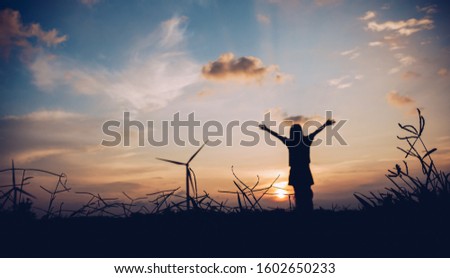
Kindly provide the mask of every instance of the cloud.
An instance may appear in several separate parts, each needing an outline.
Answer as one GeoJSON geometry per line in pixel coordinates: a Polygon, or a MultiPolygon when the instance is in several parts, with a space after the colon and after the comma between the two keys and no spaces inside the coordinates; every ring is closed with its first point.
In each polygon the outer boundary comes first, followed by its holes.
{"type": "Polygon", "coordinates": [[[168,20],[164,21],[161,25],[160,29],[158,30],[159,42],[160,46],[167,48],[173,47],[183,42],[185,38],[185,25],[182,25],[189,19],[183,15],[179,17],[174,17],[168,20]]]}
{"type": "Polygon", "coordinates": [[[401,54],[403,53],[399,53],[394,56],[394,57],[399,61],[402,66],[407,66],[411,65],[416,62],[416,59],[414,57],[407,55],[401,54]]]}
{"type": "Polygon", "coordinates": [[[397,107],[401,107],[410,105],[415,104],[415,100],[407,96],[402,95],[396,91],[394,90],[393,90],[386,95],[387,101],[390,105],[397,107]]]}
{"type": "Polygon", "coordinates": [[[356,74],[352,76],[350,75],[346,75],[336,78],[331,79],[327,81],[327,84],[332,87],[334,87],[338,89],[343,89],[351,87],[355,81],[363,80],[364,76],[360,74],[356,74]]]}
{"type": "Polygon", "coordinates": [[[372,19],[376,17],[376,13],[373,11],[367,11],[364,16],[360,17],[359,19],[366,21],[372,19]]]}
{"type": "Polygon", "coordinates": [[[271,20],[269,16],[262,14],[257,14],[257,18],[258,22],[262,23],[260,24],[265,24],[267,25],[271,23],[271,20]]]}
{"type": "Polygon", "coordinates": [[[388,35],[390,36],[385,36],[382,41],[388,45],[389,45],[389,50],[393,51],[405,48],[404,43],[397,35],[391,35],[393,36],[388,35]]]}
{"type": "MultiPolygon", "coordinates": [[[[41,110],[22,115],[12,115],[0,118],[0,156],[5,160],[14,159],[17,166],[29,168],[38,168],[58,172],[64,172],[68,174],[71,185],[78,184],[92,184],[121,181],[138,182],[143,182],[149,186],[148,181],[154,177],[154,172],[163,169],[156,166],[148,167],[148,158],[136,148],[107,148],[100,145],[101,139],[110,139],[102,133],[101,127],[103,123],[111,118],[78,114],[62,110],[41,110]]],[[[130,142],[135,146],[133,137],[130,142]]],[[[132,131],[131,136],[136,136],[132,131]]],[[[95,187],[90,188],[95,191],[95,187]]]]}
{"type": "Polygon", "coordinates": [[[442,77],[445,77],[449,75],[449,70],[446,68],[440,68],[437,72],[438,75],[442,77]]]}
{"type": "Polygon", "coordinates": [[[391,68],[388,72],[388,74],[394,74],[399,72],[400,70],[400,68],[398,67],[393,67],[395,68],[391,68]]]}
{"type": "Polygon", "coordinates": [[[417,60],[413,57],[402,53],[398,53],[394,55],[395,59],[399,62],[400,65],[389,70],[388,74],[393,74],[399,72],[401,69],[411,65],[415,63],[416,61],[417,60]]]}
{"type": "Polygon", "coordinates": [[[382,46],[385,44],[383,42],[379,41],[375,41],[373,42],[369,42],[369,46],[373,46],[371,47],[378,46],[382,46]]]}
{"type": "Polygon", "coordinates": [[[293,79],[293,76],[285,73],[284,73],[279,72],[275,74],[275,81],[279,84],[280,84],[284,83],[293,79]]]}
{"type": "Polygon", "coordinates": [[[432,18],[426,18],[418,19],[412,18],[407,20],[393,21],[388,21],[381,23],[377,23],[376,21],[372,21],[368,22],[367,27],[368,30],[379,32],[386,31],[393,31],[400,35],[407,36],[413,34],[422,30],[429,30],[434,27],[432,18]]]}
{"type": "Polygon", "coordinates": [[[338,89],[343,89],[351,87],[353,83],[349,82],[347,83],[343,83],[336,86],[338,89]]]}
{"type": "Polygon", "coordinates": [[[383,10],[389,10],[391,6],[390,5],[389,3],[386,3],[382,5],[381,8],[383,10]]]}
{"type": "Polygon", "coordinates": [[[288,117],[288,114],[283,110],[279,107],[274,107],[276,108],[271,108],[266,111],[265,113],[270,113],[271,118],[277,121],[281,121],[285,118],[288,117]]]}
{"type": "Polygon", "coordinates": [[[340,55],[344,56],[348,56],[350,60],[356,59],[356,58],[360,56],[360,52],[359,54],[358,49],[356,46],[356,48],[349,50],[341,52],[340,55]]]}
{"type": "Polygon", "coordinates": [[[417,11],[419,12],[423,12],[428,15],[433,14],[437,12],[437,5],[433,4],[434,5],[423,6],[425,7],[416,6],[417,11]]]}
{"type": "Polygon", "coordinates": [[[74,154],[86,152],[95,147],[99,146],[101,132],[98,128],[103,121],[89,116],[62,110],[45,110],[45,109],[21,115],[10,115],[0,118],[0,143],[3,147],[0,151],[0,157],[14,158],[19,162],[32,162],[44,159],[51,156],[58,156],[62,159],[61,155],[70,153],[74,154]]]}
{"type": "Polygon", "coordinates": [[[63,110],[47,110],[43,109],[45,110],[41,110],[22,115],[16,116],[18,115],[9,115],[4,117],[4,119],[8,120],[29,121],[56,121],[63,120],[80,119],[84,117],[82,114],[67,112],[63,110]]]}
{"type": "Polygon", "coordinates": [[[335,87],[339,89],[343,89],[346,88],[351,87],[353,83],[351,82],[350,81],[350,76],[348,75],[344,76],[342,76],[338,78],[331,79],[327,82],[329,86],[335,87]]]}
{"type": "Polygon", "coordinates": [[[264,66],[262,62],[259,58],[251,56],[247,56],[236,58],[233,53],[223,53],[216,61],[210,62],[202,67],[202,74],[204,78],[217,81],[229,80],[248,81],[256,81],[260,82],[272,73],[276,74],[275,79],[277,81],[282,79],[283,74],[278,71],[278,66],[274,65],[264,66]]]}
{"type": "Polygon", "coordinates": [[[0,12],[0,47],[3,58],[8,58],[11,52],[14,48],[18,48],[28,53],[33,51],[36,47],[46,46],[48,47],[58,45],[67,40],[67,36],[65,35],[60,36],[58,31],[56,29],[52,29],[49,31],[44,31],[41,27],[39,23],[32,23],[27,25],[22,23],[21,17],[19,12],[11,9],[5,9],[0,12]]]}
{"type": "Polygon", "coordinates": [[[313,117],[309,117],[302,115],[295,115],[293,116],[289,116],[283,119],[285,121],[290,121],[294,124],[300,124],[302,125],[309,121],[313,119],[313,117]]]}
{"type": "Polygon", "coordinates": [[[70,152],[73,150],[61,148],[46,148],[44,149],[38,149],[28,150],[21,152],[17,152],[14,158],[17,162],[24,163],[28,163],[36,161],[45,158],[58,155],[62,155],[70,152]]]}
{"type": "Polygon", "coordinates": [[[132,51],[132,59],[121,68],[113,69],[99,66],[95,67],[80,63],[70,58],[56,56],[44,53],[38,56],[29,66],[35,85],[42,90],[51,91],[60,88],[66,88],[75,93],[89,95],[104,95],[128,109],[144,110],[148,111],[164,107],[172,100],[181,94],[185,88],[199,80],[198,70],[200,66],[192,60],[183,48],[185,41],[185,24],[187,17],[175,17],[161,23],[159,27],[146,38],[142,39],[132,51]]]}
{"type": "Polygon", "coordinates": [[[33,78],[33,83],[40,89],[48,91],[52,90],[65,79],[64,74],[65,70],[63,65],[58,61],[57,56],[49,54],[41,54],[32,62],[28,66],[28,67],[32,74],[33,78]]]}
{"type": "Polygon", "coordinates": [[[266,113],[270,113],[270,118],[274,120],[279,122],[283,121],[287,121],[291,124],[300,124],[302,125],[309,121],[323,121],[324,118],[320,116],[315,116],[295,115],[288,115],[288,113],[280,108],[281,107],[276,107],[268,110],[266,113]]]}
{"type": "Polygon", "coordinates": [[[402,78],[406,80],[415,79],[419,78],[421,75],[419,73],[412,71],[407,71],[403,73],[402,78]]]}

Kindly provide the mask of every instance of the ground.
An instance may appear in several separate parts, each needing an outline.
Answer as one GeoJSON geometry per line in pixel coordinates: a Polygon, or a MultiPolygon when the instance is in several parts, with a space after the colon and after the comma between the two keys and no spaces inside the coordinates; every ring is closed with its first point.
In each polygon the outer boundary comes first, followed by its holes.
{"type": "Polygon", "coordinates": [[[0,235],[2,239],[0,257],[450,257],[450,221],[448,212],[442,211],[431,214],[427,212],[415,212],[387,211],[379,210],[357,210],[339,211],[317,210],[310,215],[300,215],[293,212],[277,211],[242,213],[181,212],[158,215],[136,215],[126,218],[94,217],[64,218],[45,220],[38,220],[2,215],[0,235]]]}

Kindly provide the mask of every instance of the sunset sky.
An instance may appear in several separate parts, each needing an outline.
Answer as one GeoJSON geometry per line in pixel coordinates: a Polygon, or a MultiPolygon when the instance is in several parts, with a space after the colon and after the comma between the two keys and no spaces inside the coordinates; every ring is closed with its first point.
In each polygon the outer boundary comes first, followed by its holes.
{"type": "MultiPolygon", "coordinates": [[[[32,167],[66,173],[73,191],[89,191],[117,197],[124,191],[135,197],[160,190],[184,186],[184,168],[159,161],[156,156],[185,162],[199,146],[176,146],[170,138],[168,147],[137,146],[138,138],[133,132],[132,146],[105,147],[100,145],[102,139],[112,139],[102,134],[102,124],[109,120],[123,121],[123,112],[130,112],[132,120],[154,121],[156,138],[161,134],[161,121],[171,120],[177,111],[184,121],[192,111],[199,122],[218,121],[225,126],[233,120],[261,122],[268,111],[277,122],[286,119],[325,121],[327,111],[332,111],[334,119],[347,121],[339,132],[348,144],[344,146],[335,141],[329,146],[321,145],[311,149],[316,206],[347,205],[355,204],[352,193],[383,190],[390,183],[383,174],[403,159],[396,136],[402,134],[397,122],[417,124],[416,108],[421,108],[427,121],[424,137],[429,146],[439,148],[433,159],[442,170],[450,170],[450,127],[448,123],[450,104],[450,4],[425,1],[351,1],[347,0],[283,1],[279,0],[239,1],[138,1],[74,0],[70,1],[1,1],[0,6],[0,168],[8,168],[13,158],[17,167],[32,167]]],[[[206,146],[192,163],[201,188],[218,198],[234,198],[217,192],[234,189],[231,165],[241,178],[251,184],[259,174],[263,185],[280,176],[277,186],[284,187],[288,178],[288,151],[280,142],[271,147],[262,141],[252,147],[238,145],[240,140],[249,139],[236,128],[233,132],[233,145],[206,146]]],[[[286,199],[274,197],[270,206],[286,206],[286,199]]],[[[194,136],[201,141],[202,133],[198,127],[194,136]]],[[[264,131],[253,128],[261,137],[264,131]]],[[[181,136],[187,138],[187,131],[183,130],[181,136]]],[[[325,130],[318,138],[325,139],[325,130]]]]}

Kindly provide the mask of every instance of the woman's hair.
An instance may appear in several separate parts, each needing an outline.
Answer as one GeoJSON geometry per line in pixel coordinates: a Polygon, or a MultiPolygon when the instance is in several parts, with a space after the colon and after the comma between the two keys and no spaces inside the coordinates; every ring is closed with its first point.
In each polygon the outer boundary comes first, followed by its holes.
{"type": "Polygon", "coordinates": [[[301,125],[297,124],[295,124],[291,126],[290,131],[290,139],[300,139],[302,136],[302,129],[301,125]]]}

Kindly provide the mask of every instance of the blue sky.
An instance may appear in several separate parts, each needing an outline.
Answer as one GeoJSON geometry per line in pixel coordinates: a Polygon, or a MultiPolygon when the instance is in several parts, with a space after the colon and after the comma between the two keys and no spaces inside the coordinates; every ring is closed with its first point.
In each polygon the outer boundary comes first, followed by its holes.
{"type": "MultiPolygon", "coordinates": [[[[195,146],[107,148],[100,146],[102,122],[111,119],[120,119],[125,111],[130,111],[134,119],[161,121],[170,119],[177,111],[184,118],[193,111],[201,121],[216,120],[224,124],[234,120],[263,120],[263,114],[270,110],[277,120],[298,116],[323,121],[328,109],[337,120],[348,120],[342,132],[349,146],[320,146],[312,151],[317,197],[320,204],[349,203],[354,191],[378,190],[386,187],[384,172],[402,158],[396,148],[397,122],[415,122],[414,108],[422,108],[428,121],[426,136],[430,144],[439,148],[436,159],[446,170],[450,165],[450,127],[448,123],[450,73],[449,4],[424,1],[348,1],[342,0],[288,1],[139,1],[68,1],[3,1],[0,5],[1,16],[0,37],[1,54],[0,79],[2,83],[0,107],[2,151],[0,163],[6,168],[12,158],[24,167],[37,167],[67,172],[74,187],[87,188],[113,194],[127,190],[137,195],[182,183],[183,172],[155,160],[156,156],[185,159],[195,150],[195,146]],[[208,73],[208,66],[215,62],[229,65],[245,57],[248,66],[208,73]],[[124,190],[105,190],[111,183],[124,185],[124,190]]],[[[260,144],[253,148],[220,146],[204,150],[195,163],[203,187],[213,193],[232,186],[231,165],[238,166],[243,176],[251,180],[258,174],[267,182],[280,174],[280,182],[288,181],[287,151],[280,145],[273,147],[260,144]]],[[[235,140],[242,138],[243,134],[235,134],[235,140]]]]}

